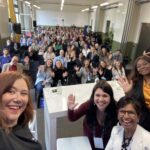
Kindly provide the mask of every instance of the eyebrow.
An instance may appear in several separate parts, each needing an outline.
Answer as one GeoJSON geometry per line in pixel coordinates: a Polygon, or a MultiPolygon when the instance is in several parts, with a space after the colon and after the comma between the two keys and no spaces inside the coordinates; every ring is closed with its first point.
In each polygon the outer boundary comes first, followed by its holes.
{"type": "Polygon", "coordinates": [[[14,89],[20,91],[25,91],[29,92],[29,90],[27,89],[22,89],[20,90],[13,86],[9,89],[14,89]]]}

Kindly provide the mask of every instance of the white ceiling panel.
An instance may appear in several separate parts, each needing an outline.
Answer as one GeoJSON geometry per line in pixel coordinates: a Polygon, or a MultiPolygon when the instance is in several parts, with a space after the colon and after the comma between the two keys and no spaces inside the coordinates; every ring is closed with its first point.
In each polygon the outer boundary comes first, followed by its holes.
{"type": "MultiPolygon", "coordinates": [[[[78,5],[89,6],[97,4],[99,4],[104,1],[107,1],[105,0],[64,0],[64,5],[78,5]]],[[[61,0],[26,0],[35,4],[61,4],[61,0]]]]}

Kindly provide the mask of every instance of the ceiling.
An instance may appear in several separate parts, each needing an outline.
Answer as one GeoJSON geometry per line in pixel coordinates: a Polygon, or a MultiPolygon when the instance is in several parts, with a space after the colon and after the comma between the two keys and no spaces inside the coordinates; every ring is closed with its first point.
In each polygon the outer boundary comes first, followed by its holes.
{"type": "MultiPolygon", "coordinates": [[[[107,0],[64,0],[64,5],[75,5],[86,6],[90,6],[99,4],[107,0]]],[[[26,0],[29,1],[35,4],[61,4],[61,0],[26,0]]]]}

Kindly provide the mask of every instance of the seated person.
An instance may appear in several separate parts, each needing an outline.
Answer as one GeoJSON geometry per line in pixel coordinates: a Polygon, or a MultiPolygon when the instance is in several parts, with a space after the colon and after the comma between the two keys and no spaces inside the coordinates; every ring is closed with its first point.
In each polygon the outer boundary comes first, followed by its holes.
{"type": "Polygon", "coordinates": [[[111,87],[106,81],[102,80],[101,80],[94,86],[90,99],[83,103],[77,108],[74,108],[78,105],[75,101],[75,97],[71,93],[68,97],[68,117],[70,121],[75,121],[85,115],[85,117],[83,123],[83,129],[84,135],[88,137],[92,147],[92,150],[104,150],[105,147],[110,137],[111,131],[114,125],[116,125],[117,121],[116,106],[113,94],[113,91],[111,87]]]}
{"type": "Polygon", "coordinates": [[[100,80],[105,80],[109,81],[112,80],[112,71],[107,68],[107,63],[104,61],[100,61],[99,69],[98,74],[100,80]]]}
{"type": "Polygon", "coordinates": [[[52,86],[57,86],[58,84],[59,79],[61,81],[61,85],[66,85],[67,84],[67,80],[68,74],[67,70],[63,65],[61,61],[62,60],[57,60],[55,65],[54,74],[54,79],[53,77],[54,84],[53,82],[54,85],[52,86]]]}
{"type": "Polygon", "coordinates": [[[16,71],[20,73],[23,73],[24,70],[29,70],[29,58],[27,57],[25,57],[24,61],[24,65],[21,63],[19,63],[18,64],[19,60],[18,56],[13,56],[10,63],[7,63],[3,65],[2,72],[11,71],[16,71]]]}
{"type": "Polygon", "coordinates": [[[125,74],[125,69],[120,61],[115,61],[113,66],[112,69],[112,75],[114,80],[118,80],[118,78],[127,76],[125,74]]]}
{"type": "Polygon", "coordinates": [[[114,127],[111,134],[111,138],[110,138],[105,150],[146,150],[150,150],[150,143],[149,141],[150,137],[150,133],[138,124],[140,116],[140,104],[134,98],[126,97],[122,97],[117,104],[118,114],[118,118],[120,125],[114,127]]]}
{"type": "Polygon", "coordinates": [[[10,62],[11,61],[11,57],[9,53],[9,50],[6,48],[4,48],[3,50],[3,54],[4,55],[0,56],[0,72],[1,72],[3,65],[10,62]]]}

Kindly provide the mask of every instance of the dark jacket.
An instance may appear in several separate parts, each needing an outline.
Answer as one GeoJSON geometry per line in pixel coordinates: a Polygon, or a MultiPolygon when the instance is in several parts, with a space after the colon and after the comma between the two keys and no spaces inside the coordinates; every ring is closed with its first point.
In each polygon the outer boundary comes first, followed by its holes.
{"type": "Polygon", "coordinates": [[[136,82],[135,82],[132,89],[128,94],[130,96],[135,98],[135,100],[139,101],[141,105],[141,113],[140,120],[139,124],[144,128],[150,132],[150,109],[148,109],[148,107],[146,105],[144,96],[143,91],[143,78],[141,78],[136,82]]]}
{"type": "MultiPolygon", "coordinates": [[[[108,141],[110,137],[111,131],[114,125],[116,125],[116,118],[110,117],[109,116],[109,121],[105,122],[103,126],[98,123],[97,119],[91,124],[93,124],[92,128],[88,123],[87,118],[87,114],[89,110],[90,104],[91,102],[89,101],[87,101],[85,102],[78,107],[77,109],[73,110],[68,110],[68,117],[70,121],[75,121],[79,119],[81,117],[85,115],[85,117],[83,123],[83,134],[88,137],[92,148],[92,150],[103,150],[105,149],[101,149],[95,148],[94,143],[94,137],[99,137],[97,138],[103,137],[103,141],[104,147],[106,146],[108,141]]],[[[107,114],[106,114],[107,116],[109,115],[107,114]]]]}
{"type": "Polygon", "coordinates": [[[41,145],[37,141],[32,135],[28,127],[17,126],[15,127],[14,127],[10,133],[5,133],[3,129],[0,128],[0,150],[42,150],[42,149],[41,145]]]}

